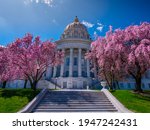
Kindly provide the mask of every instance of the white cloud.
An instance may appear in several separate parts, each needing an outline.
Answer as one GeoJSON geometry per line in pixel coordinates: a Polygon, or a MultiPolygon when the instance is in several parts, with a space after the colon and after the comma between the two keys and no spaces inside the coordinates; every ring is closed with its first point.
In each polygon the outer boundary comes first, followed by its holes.
{"type": "Polygon", "coordinates": [[[95,40],[98,38],[98,35],[96,31],[94,31],[94,35],[93,36],[95,40]]]}
{"type": "Polygon", "coordinates": [[[54,20],[53,18],[51,22],[56,25],[58,25],[58,23],[56,19],[54,17],[54,20]]]}
{"type": "Polygon", "coordinates": [[[35,3],[38,4],[42,3],[47,5],[51,7],[53,7],[53,1],[55,0],[24,0],[24,4],[27,5],[31,3],[35,3]]]}
{"type": "Polygon", "coordinates": [[[94,35],[97,35],[97,33],[98,32],[94,31],[94,35]]]}
{"type": "Polygon", "coordinates": [[[56,20],[57,19],[52,19],[52,23],[57,23],[56,20]]]}
{"type": "Polygon", "coordinates": [[[83,20],[82,23],[83,24],[88,28],[91,28],[95,25],[91,23],[83,20]]]}
{"type": "Polygon", "coordinates": [[[103,31],[104,25],[101,23],[97,23],[98,27],[96,29],[101,32],[103,31]]]}

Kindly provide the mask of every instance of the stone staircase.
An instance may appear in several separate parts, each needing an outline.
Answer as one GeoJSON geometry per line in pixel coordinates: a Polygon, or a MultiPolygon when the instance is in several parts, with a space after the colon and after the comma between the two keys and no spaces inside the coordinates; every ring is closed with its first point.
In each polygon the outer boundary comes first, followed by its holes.
{"type": "Polygon", "coordinates": [[[103,92],[89,91],[48,91],[43,98],[33,110],[32,112],[117,112],[117,110],[109,100],[103,92]]]}
{"type": "Polygon", "coordinates": [[[44,80],[40,80],[37,85],[37,88],[40,89],[46,88],[49,89],[61,88],[60,87],[52,82],[48,81],[43,79],[44,80]]]}

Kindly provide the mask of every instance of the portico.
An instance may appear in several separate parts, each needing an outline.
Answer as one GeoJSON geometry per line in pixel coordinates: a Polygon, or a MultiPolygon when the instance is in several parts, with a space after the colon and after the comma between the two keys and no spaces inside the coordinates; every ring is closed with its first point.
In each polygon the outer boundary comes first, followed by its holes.
{"type": "MultiPolygon", "coordinates": [[[[66,65],[68,61],[66,60],[69,60],[69,68],[68,66],[69,70],[68,68],[69,74],[70,75],[66,77],[90,77],[90,65],[89,60],[83,59],[85,57],[82,57],[82,56],[84,52],[84,48],[82,52],[82,48],[69,48],[69,55],[66,59],[66,57],[65,56],[64,61],[61,65],[60,69],[59,73],[60,71],[59,77],[65,77],[66,74],[65,74],[67,69],[65,65],[65,61],[66,61],[66,65]],[[83,70],[82,67],[83,69],[83,64],[86,65],[86,69],[83,70]],[[77,50],[78,52],[77,56],[76,53],[73,51],[77,50]],[[69,57],[69,59],[67,59],[68,57],[69,57]]],[[[55,78],[56,77],[57,69],[59,69],[58,67],[54,67],[53,70],[53,78],[55,78]]],[[[68,49],[66,49],[62,49],[62,52],[63,50],[65,54],[67,53],[64,51],[68,49]]]]}
{"type": "Polygon", "coordinates": [[[90,49],[91,40],[86,28],[83,24],[79,22],[78,18],[76,17],[73,23],[69,24],[66,28],[64,32],[61,36],[60,40],[56,41],[57,47],[57,49],[64,52],[64,59],[63,63],[59,66],[53,67],[52,70],[52,76],[51,81],[52,81],[58,85],[63,88],[86,88],[86,87],[91,85],[92,81],[92,78],[90,68],[90,64],[89,60],[85,59],[85,55],[90,49]]]}

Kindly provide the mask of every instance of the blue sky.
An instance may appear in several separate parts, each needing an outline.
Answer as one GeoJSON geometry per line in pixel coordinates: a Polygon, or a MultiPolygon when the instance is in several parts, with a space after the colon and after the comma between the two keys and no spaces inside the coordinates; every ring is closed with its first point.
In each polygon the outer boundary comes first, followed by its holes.
{"type": "Polygon", "coordinates": [[[111,24],[113,29],[120,28],[124,28],[132,24],[138,24],[144,21],[150,22],[150,0],[0,0],[0,44],[5,45],[13,41],[18,37],[22,37],[25,33],[29,32],[33,34],[34,36],[38,35],[44,40],[51,39],[58,40],[60,36],[63,32],[67,24],[71,23],[74,20],[75,16],[78,16],[79,20],[86,25],[91,36],[93,38],[95,33],[103,37],[111,24]]]}

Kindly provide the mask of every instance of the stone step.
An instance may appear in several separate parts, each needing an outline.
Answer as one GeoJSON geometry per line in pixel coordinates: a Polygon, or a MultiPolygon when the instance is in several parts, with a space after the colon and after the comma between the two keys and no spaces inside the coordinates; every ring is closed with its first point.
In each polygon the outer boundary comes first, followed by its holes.
{"type": "Polygon", "coordinates": [[[108,99],[98,100],[94,99],[96,100],[84,99],[43,99],[43,102],[110,102],[110,100],[108,99]]]}
{"type": "Polygon", "coordinates": [[[82,104],[78,103],[74,104],[71,103],[67,104],[59,104],[61,103],[54,104],[50,103],[52,104],[42,104],[42,103],[37,106],[53,106],[51,107],[56,106],[113,106],[111,103],[107,104],[109,103],[101,104],[89,104],[91,103],[82,104]]]}
{"type": "Polygon", "coordinates": [[[42,103],[42,102],[38,105],[53,105],[51,106],[56,105],[90,105],[88,104],[93,105],[111,105],[113,104],[109,102],[97,103],[90,103],[86,102],[80,103],[82,102],[70,103],[72,102],[68,103],[59,103],[61,102],[54,103],[50,102],[52,103],[48,102],[50,103],[42,103]]]}
{"type": "Polygon", "coordinates": [[[77,91],[53,91],[46,93],[46,94],[43,98],[35,108],[33,111],[34,112],[114,112],[118,111],[116,109],[103,92],[93,92],[81,91],[83,92],[77,91]]]}
{"type": "Polygon", "coordinates": [[[45,110],[41,109],[37,109],[32,112],[117,112],[117,110],[115,109],[43,109],[45,110]]]}
{"type": "Polygon", "coordinates": [[[115,109],[115,107],[111,106],[39,106],[35,109],[107,109],[107,108],[111,109],[115,109]]]}
{"type": "Polygon", "coordinates": [[[92,103],[99,103],[108,102],[109,103],[111,101],[107,100],[98,101],[86,100],[78,100],[80,101],[72,100],[44,100],[41,102],[50,103],[48,102],[53,103],[59,102],[62,103],[77,103],[75,102],[80,103],[85,103],[83,102],[92,103]]]}
{"type": "Polygon", "coordinates": [[[55,96],[60,95],[61,96],[65,94],[68,95],[75,95],[73,94],[77,95],[81,95],[81,94],[86,96],[90,95],[91,96],[95,96],[99,95],[104,96],[106,95],[100,92],[87,92],[89,93],[85,92],[64,92],[56,91],[58,92],[53,91],[55,92],[50,92],[52,93],[48,92],[49,95],[57,95],[55,96]]]}
{"type": "Polygon", "coordinates": [[[82,96],[86,96],[95,97],[99,96],[106,97],[105,95],[97,94],[91,94],[93,95],[87,94],[81,94],[83,93],[77,94],[73,94],[75,93],[69,94],[64,94],[66,93],[62,94],[48,94],[49,97],[53,96],[57,96],[61,97],[70,96],[75,97],[79,95],[82,96]]]}
{"type": "Polygon", "coordinates": [[[35,108],[44,108],[42,109],[49,108],[55,108],[53,107],[58,108],[116,108],[112,105],[105,105],[101,106],[95,105],[96,106],[88,105],[84,106],[70,105],[66,106],[68,105],[57,105],[59,106],[55,105],[53,106],[45,105],[40,105],[37,107],[35,108]]]}
{"type": "Polygon", "coordinates": [[[82,96],[84,95],[80,96],[76,96],[78,95],[74,96],[70,95],[62,96],[57,95],[56,97],[56,95],[52,96],[48,95],[44,97],[47,98],[69,98],[67,97],[74,98],[84,98],[82,97],[86,98],[84,97],[89,98],[95,99],[96,98],[101,99],[106,98],[108,97],[100,96],[98,95],[97,97],[89,96],[82,96]],[[102,98],[99,98],[100,97],[102,98]]]}
{"type": "Polygon", "coordinates": [[[72,98],[76,98],[74,99],[79,98],[85,98],[90,99],[88,98],[93,99],[97,98],[100,99],[104,99],[108,97],[106,97],[102,96],[104,97],[99,96],[95,97],[89,96],[82,96],[84,95],[80,96],[73,96],[69,95],[71,96],[67,95],[65,96],[47,96],[43,98],[69,98],[67,97],[72,98]]]}
{"type": "Polygon", "coordinates": [[[79,95],[81,96],[75,95],[76,96],[70,95],[61,96],[59,95],[46,95],[46,98],[50,98],[54,97],[65,98],[69,97],[74,98],[84,98],[82,97],[90,98],[94,98],[92,99],[100,97],[103,98],[107,98],[107,97],[99,95],[95,96],[89,96],[81,95],[83,96],[79,95]]]}
{"type": "Polygon", "coordinates": [[[108,98],[105,96],[98,95],[96,96],[91,96],[79,95],[81,96],[75,95],[76,96],[72,95],[64,95],[66,96],[58,95],[47,95],[44,97],[48,98],[57,97],[64,98],[69,97],[76,98],[80,98],[84,97],[89,98],[97,98],[99,97],[104,98],[108,98]]]}

